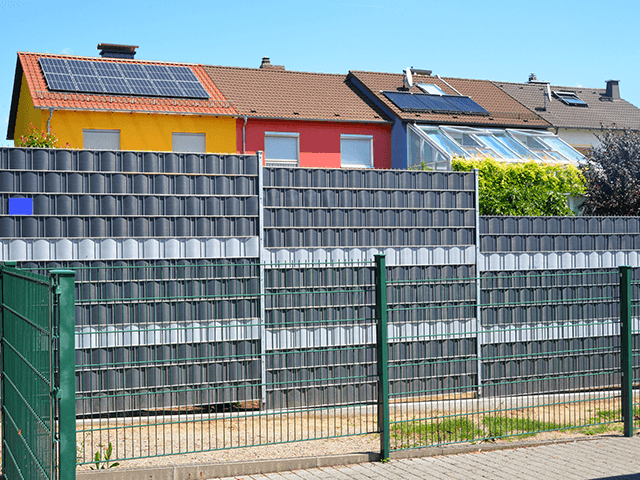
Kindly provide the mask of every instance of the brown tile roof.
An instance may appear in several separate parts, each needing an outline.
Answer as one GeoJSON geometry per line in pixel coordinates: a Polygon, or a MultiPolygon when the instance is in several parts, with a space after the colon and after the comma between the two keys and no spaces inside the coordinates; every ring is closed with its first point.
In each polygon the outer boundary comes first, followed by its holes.
{"type": "Polygon", "coordinates": [[[390,121],[362,92],[346,81],[346,75],[289,71],[277,69],[266,69],[214,66],[203,66],[205,70],[219,89],[233,104],[240,115],[252,117],[280,119],[297,119],[331,121],[370,122],[378,123],[390,121]]]}
{"type": "Polygon", "coordinates": [[[223,96],[203,70],[202,66],[196,65],[121,59],[71,56],[18,52],[19,63],[24,73],[35,108],[53,108],[77,110],[142,112],[151,113],[170,113],[222,115],[233,115],[238,114],[227,99],[223,96]],[[50,57],[83,60],[90,60],[98,62],[122,62],[186,66],[191,69],[210,96],[209,100],[179,99],[169,98],[96,94],[53,92],[48,90],[44,77],[38,62],[39,57],[50,57]]]}
{"type": "Polygon", "coordinates": [[[640,109],[622,99],[611,101],[602,96],[606,90],[590,88],[558,86],[550,86],[551,91],[564,91],[576,93],[580,99],[587,103],[589,107],[569,106],[553,96],[551,103],[547,101],[546,110],[544,110],[544,85],[533,83],[517,83],[495,82],[493,83],[518,101],[533,110],[548,121],[555,127],[597,129],[604,127],[625,129],[640,130],[640,109]]]}
{"type": "MultiPolygon", "coordinates": [[[[350,75],[359,81],[389,109],[397,116],[404,120],[443,124],[472,125],[485,126],[548,127],[549,123],[498,88],[491,81],[453,78],[439,78],[435,76],[414,75],[414,83],[427,83],[436,85],[447,94],[458,95],[453,89],[457,90],[460,94],[468,96],[486,110],[490,112],[490,116],[416,112],[403,112],[381,92],[384,91],[403,91],[403,74],[395,74],[374,72],[352,71],[350,75]]],[[[423,93],[414,85],[409,91],[416,93],[423,93]]]]}

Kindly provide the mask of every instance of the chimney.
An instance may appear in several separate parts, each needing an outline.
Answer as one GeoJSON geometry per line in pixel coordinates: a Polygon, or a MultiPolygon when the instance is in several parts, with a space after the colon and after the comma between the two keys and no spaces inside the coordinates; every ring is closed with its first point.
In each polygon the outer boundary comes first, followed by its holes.
{"type": "Polygon", "coordinates": [[[104,58],[118,58],[133,59],[136,53],[138,46],[126,45],[110,44],[100,43],[97,47],[100,51],[100,55],[104,58]]]}
{"type": "Polygon", "coordinates": [[[529,76],[528,81],[530,83],[535,82],[537,81],[537,77],[535,73],[531,73],[529,76]]]}
{"type": "Polygon", "coordinates": [[[620,99],[619,84],[619,80],[606,80],[606,92],[604,96],[612,100],[620,99]]]}
{"type": "Polygon", "coordinates": [[[269,57],[262,57],[262,62],[259,68],[262,69],[283,70],[286,68],[282,65],[271,65],[269,57]]]}

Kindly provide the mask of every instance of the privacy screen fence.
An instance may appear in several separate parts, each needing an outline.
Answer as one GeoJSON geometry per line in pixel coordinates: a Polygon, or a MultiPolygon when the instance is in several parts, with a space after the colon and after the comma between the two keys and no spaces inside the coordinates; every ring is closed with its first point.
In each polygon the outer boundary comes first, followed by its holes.
{"type": "Polygon", "coordinates": [[[365,434],[379,434],[383,459],[394,450],[527,435],[553,430],[587,433],[619,429],[631,436],[634,411],[638,415],[639,341],[640,269],[488,272],[478,277],[465,267],[387,266],[381,254],[373,261],[349,263],[263,264],[249,260],[203,260],[195,264],[180,261],[118,262],[98,268],[65,266],[76,270],[76,396],[78,463],[89,464],[111,444],[111,461],[365,434]]]}

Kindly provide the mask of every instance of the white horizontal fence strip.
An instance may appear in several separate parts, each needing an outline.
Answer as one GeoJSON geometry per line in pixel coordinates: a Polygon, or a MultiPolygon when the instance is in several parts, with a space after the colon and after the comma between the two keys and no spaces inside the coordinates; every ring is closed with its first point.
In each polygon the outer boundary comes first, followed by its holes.
{"type": "Polygon", "coordinates": [[[640,266],[640,252],[636,251],[582,251],[580,252],[553,252],[483,253],[479,253],[479,267],[481,272],[492,271],[517,270],[529,270],[546,269],[550,270],[561,269],[584,269],[614,268],[625,265],[636,267],[640,266]]]}
{"type": "Polygon", "coordinates": [[[70,261],[119,260],[186,259],[258,257],[258,237],[227,238],[125,238],[103,239],[84,238],[72,239],[0,239],[0,261],[70,261]]]}

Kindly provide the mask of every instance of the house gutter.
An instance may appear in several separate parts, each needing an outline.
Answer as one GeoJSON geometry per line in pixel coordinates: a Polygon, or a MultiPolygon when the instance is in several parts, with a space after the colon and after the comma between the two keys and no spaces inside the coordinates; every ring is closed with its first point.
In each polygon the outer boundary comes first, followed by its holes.
{"type": "Polygon", "coordinates": [[[51,133],[51,120],[54,112],[54,108],[49,108],[50,115],[47,121],[47,133],[51,133]]]}
{"type": "Polygon", "coordinates": [[[245,154],[246,154],[246,143],[245,141],[246,137],[246,133],[245,129],[248,121],[248,116],[244,116],[244,123],[242,129],[242,141],[243,149],[242,153],[245,154]]]}

